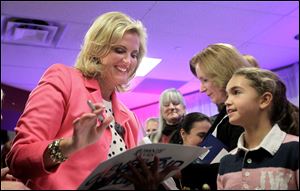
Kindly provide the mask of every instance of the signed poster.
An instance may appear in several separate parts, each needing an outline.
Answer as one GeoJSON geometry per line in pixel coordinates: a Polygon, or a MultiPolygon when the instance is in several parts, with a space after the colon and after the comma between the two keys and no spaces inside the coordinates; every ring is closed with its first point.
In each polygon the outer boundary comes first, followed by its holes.
{"type": "MultiPolygon", "coordinates": [[[[178,167],[178,171],[185,167],[198,157],[207,152],[206,148],[195,146],[187,146],[176,144],[165,144],[157,143],[155,144],[147,144],[141,145],[117,155],[110,159],[100,164],[84,181],[79,187],[78,190],[99,190],[103,189],[107,190],[112,189],[134,189],[134,187],[129,181],[122,177],[121,173],[126,173],[130,174],[131,172],[128,167],[128,162],[132,162],[134,166],[138,163],[136,156],[141,156],[149,166],[152,164],[155,156],[159,157],[159,172],[165,168],[170,165],[174,165],[178,167]]],[[[177,172],[172,171],[164,178],[166,179],[172,176],[177,172]]]]}

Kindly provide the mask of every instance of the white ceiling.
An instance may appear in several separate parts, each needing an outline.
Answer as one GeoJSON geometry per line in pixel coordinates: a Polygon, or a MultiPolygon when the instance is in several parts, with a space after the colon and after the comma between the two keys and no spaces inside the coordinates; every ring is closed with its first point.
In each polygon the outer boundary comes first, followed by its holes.
{"type": "Polygon", "coordinates": [[[138,77],[133,80],[133,91],[118,95],[129,108],[134,108],[158,101],[159,93],[165,88],[176,87],[184,94],[198,90],[199,82],[190,72],[188,63],[191,57],[209,44],[219,42],[230,43],[237,47],[243,54],[250,54],[256,57],[262,68],[273,69],[294,63],[299,61],[299,41],[295,40],[294,36],[299,33],[299,1],[251,1],[247,2],[229,1],[173,1],[144,1],[140,2],[120,1],[38,1],[1,1],[1,83],[26,90],[31,91],[36,85],[46,68],[55,63],[63,63],[67,65],[73,65],[85,33],[94,19],[102,13],[110,11],[120,11],[142,21],[147,29],[148,35],[148,57],[161,58],[162,62],[145,77],[138,77]],[[59,36],[54,45],[46,46],[25,45],[8,42],[3,38],[6,25],[6,19],[12,17],[18,17],[43,20],[61,25],[59,36]]]}

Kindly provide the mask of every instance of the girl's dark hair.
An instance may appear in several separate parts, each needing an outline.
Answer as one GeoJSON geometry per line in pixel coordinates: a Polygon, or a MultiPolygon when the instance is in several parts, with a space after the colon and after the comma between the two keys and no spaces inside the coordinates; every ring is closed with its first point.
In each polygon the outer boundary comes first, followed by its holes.
{"type": "Polygon", "coordinates": [[[194,123],[197,122],[205,121],[205,120],[211,123],[211,121],[209,117],[202,113],[198,112],[193,112],[191,113],[190,113],[186,115],[185,116],[182,122],[182,126],[181,127],[185,132],[190,133],[191,130],[194,123]]]}
{"type": "Polygon", "coordinates": [[[289,134],[293,134],[294,135],[299,136],[299,108],[290,102],[288,100],[286,96],[286,87],[284,83],[280,80],[277,82],[277,86],[279,90],[275,92],[274,99],[273,97],[274,101],[273,107],[272,118],[274,122],[278,123],[279,127],[284,131],[289,134]]]}

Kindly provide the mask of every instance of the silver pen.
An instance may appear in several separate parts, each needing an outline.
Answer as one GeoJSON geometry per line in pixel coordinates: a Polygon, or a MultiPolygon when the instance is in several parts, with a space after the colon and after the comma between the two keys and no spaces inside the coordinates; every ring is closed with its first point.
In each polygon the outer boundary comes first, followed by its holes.
{"type": "MultiPolygon", "coordinates": [[[[96,109],[94,105],[91,100],[87,100],[87,104],[88,104],[92,111],[95,111],[96,109]]],[[[99,115],[97,115],[97,116],[101,123],[103,122],[103,116],[99,115]]]]}

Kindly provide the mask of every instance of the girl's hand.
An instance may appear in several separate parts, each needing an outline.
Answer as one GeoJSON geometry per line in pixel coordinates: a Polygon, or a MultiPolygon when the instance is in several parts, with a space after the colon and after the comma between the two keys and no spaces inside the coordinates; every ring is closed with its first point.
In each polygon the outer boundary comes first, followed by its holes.
{"type": "Polygon", "coordinates": [[[159,168],[159,159],[156,155],[154,158],[154,164],[148,167],[144,160],[140,157],[138,156],[137,158],[139,162],[139,165],[135,167],[130,163],[129,162],[128,166],[132,173],[132,175],[124,174],[123,175],[124,179],[125,178],[134,184],[136,190],[157,190],[159,185],[160,185],[165,178],[171,171],[176,170],[179,168],[174,166],[169,166],[164,169],[160,172],[158,172],[159,168]]]}

